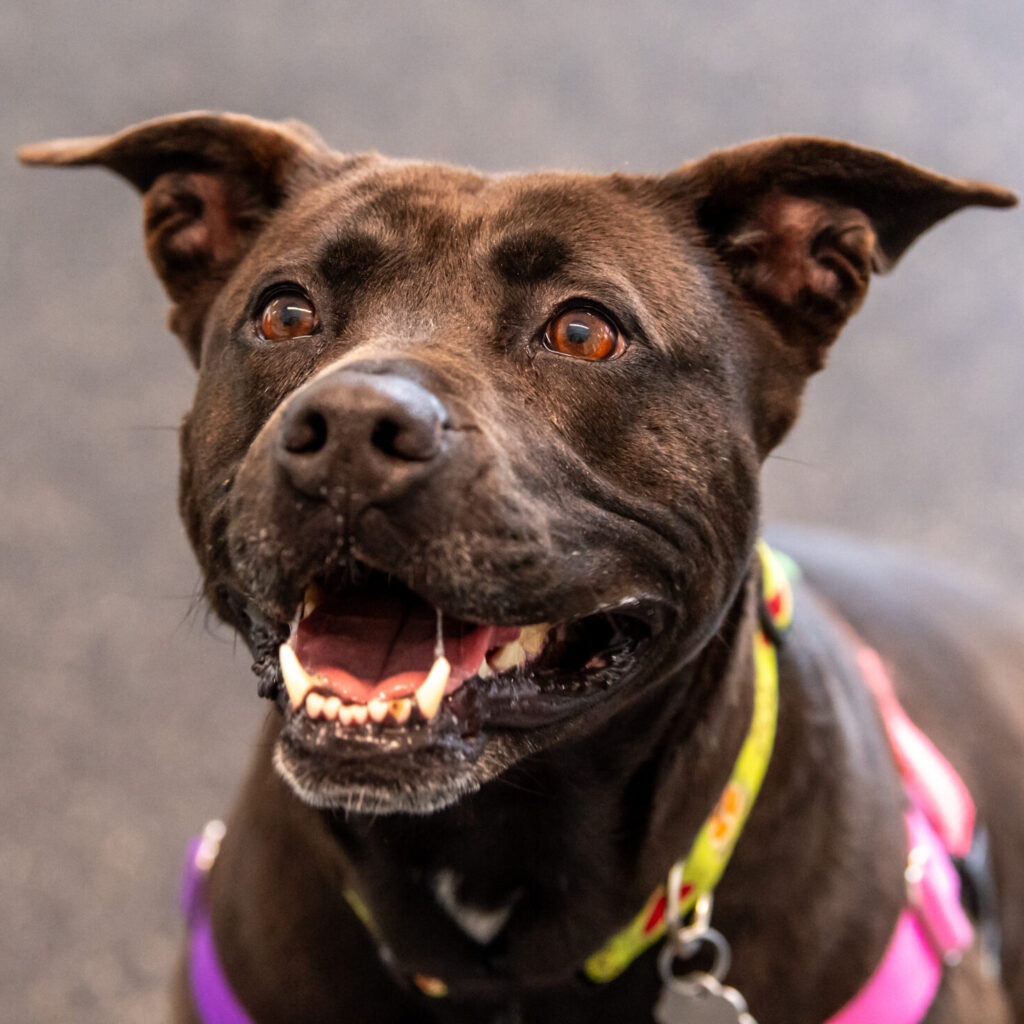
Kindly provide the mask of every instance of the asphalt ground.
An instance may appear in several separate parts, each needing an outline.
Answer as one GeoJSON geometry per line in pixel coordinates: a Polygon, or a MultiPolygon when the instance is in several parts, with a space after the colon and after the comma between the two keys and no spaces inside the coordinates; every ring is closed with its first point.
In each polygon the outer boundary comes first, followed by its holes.
{"type": "MultiPolygon", "coordinates": [[[[181,933],[175,900],[181,850],[205,819],[226,811],[263,715],[243,651],[195,603],[197,575],[175,514],[176,425],[190,401],[193,373],[163,326],[167,303],[143,259],[138,201],[128,187],[101,171],[29,171],[13,164],[14,145],[55,136],[102,133],[166,112],[207,107],[308,120],[336,147],[464,162],[486,169],[549,167],[636,171],[667,169],[717,146],[783,132],[824,134],[882,148],[946,172],[1024,188],[1024,6],[1017,2],[661,2],[605,3],[473,2],[164,4],[9,0],[0,7],[0,234],[0,439],[0,644],[5,715],[0,720],[0,1019],[13,1022],[147,1022],[164,1017],[164,987],[181,933]]],[[[831,526],[922,549],[1017,588],[1024,573],[1024,244],[1020,211],[962,213],[920,240],[893,275],[879,281],[810,391],[801,425],[766,468],[767,517],[831,526]]]]}

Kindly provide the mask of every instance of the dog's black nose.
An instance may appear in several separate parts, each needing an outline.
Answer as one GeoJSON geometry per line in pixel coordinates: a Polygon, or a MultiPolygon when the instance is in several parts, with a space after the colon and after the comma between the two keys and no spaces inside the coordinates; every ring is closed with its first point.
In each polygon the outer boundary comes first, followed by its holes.
{"type": "Polygon", "coordinates": [[[339,489],[361,504],[397,497],[414,482],[432,473],[441,457],[447,413],[439,399],[419,383],[398,374],[360,372],[356,370],[339,370],[311,383],[292,398],[284,412],[278,435],[276,459],[295,488],[310,497],[326,498],[339,489]]]}

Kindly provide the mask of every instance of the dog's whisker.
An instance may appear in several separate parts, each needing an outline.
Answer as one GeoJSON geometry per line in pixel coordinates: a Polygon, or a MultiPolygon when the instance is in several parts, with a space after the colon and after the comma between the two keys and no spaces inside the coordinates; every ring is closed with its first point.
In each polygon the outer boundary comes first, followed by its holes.
{"type": "Polygon", "coordinates": [[[767,460],[782,462],[816,470],[820,470],[825,468],[819,463],[788,456],[780,455],[773,452],[767,456],[767,460]]]}

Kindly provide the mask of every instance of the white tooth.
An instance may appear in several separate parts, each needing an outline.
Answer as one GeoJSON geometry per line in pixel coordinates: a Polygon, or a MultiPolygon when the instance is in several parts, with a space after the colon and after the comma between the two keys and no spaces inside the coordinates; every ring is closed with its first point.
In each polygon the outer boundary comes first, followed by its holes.
{"type": "Polygon", "coordinates": [[[362,725],[366,723],[368,714],[367,707],[361,704],[354,704],[351,708],[351,717],[353,724],[362,725]]]}
{"type": "Polygon", "coordinates": [[[521,643],[517,640],[504,645],[496,650],[490,657],[490,666],[498,672],[504,671],[524,663],[527,659],[527,654],[521,643]]]}
{"type": "Polygon", "coordinates": [[[323,594],[320,588],[317,584],[310,584],[306,589],[303,600],[303,615],[304,617],[312,613],[321,602],[323,594]]]}
{"type": "Polygon", "coordinates": [[[341,704],[338,711],[338,719],[341,724],[345,726],[348,726],[352,724],[353,717],[352,713],[353,705],[349,705],[341,704]]]}
{"type": "Polygon", "coordinates": [[[387,716],[389,707],[389,702],[380,698],[374,698],[368,702],[367,707],[370,718],[379,723],[387,716]]]}
{"type": "Polygon", "coordinates": [[[319,718],[324,708],[325,698],[320,694],[314,692],[308,694],[305,701],[306,713],[313,718],[319,718]]]}
{"type": "Polygon", "coordinates": [[[451,671],[451,665],[443,655],[436,659],[426,679],[415,692],[415,700],[423,717],[429,720],[435,716],[440,706],[451,671]]]}
{"type": "Polygon", "coordinates": [[[528,656],[534,656],[541,651],[550,628],[549,623],[542,623],[523,627],[518,639],[528,656]]]}
{"type": "Polygon", "coordinates": [[[484,657],[476,673],[479,678],[484,679],[493,677],[495,673],[488,663],[486,656],[484,657]]]}
{"type": "Polygon", "coordinates": [[[342,701],[336,696],[331,696],[326,699],[324,705],[323,714],[326,719],[337,720],[342,701]]]}
{"type": "Polygon", "coordinates": [[[315,684],[315,680],[307,673],[300,663],[292,647],[288,643],[280,645],[279,656],[283,679],[292,707],[298,709],[302,704],[307,694],[315,684]]]}
{"type": "Polygon", "coordinates": [[[389,705],[389,711],[393,718],[400,724],[404,724],[410,717],[412,704],[411,700],[406,698],[391,701],[389,705]]]}

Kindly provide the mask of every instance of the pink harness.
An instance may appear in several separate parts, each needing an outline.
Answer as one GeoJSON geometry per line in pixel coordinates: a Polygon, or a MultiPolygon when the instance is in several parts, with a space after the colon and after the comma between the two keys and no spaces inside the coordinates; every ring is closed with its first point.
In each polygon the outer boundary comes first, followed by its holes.
{"type": "Polygon", "coordinates": [[[875,695],[910,803],[905,815],[908,834],[908,864],[905,872],[909,904],[902,912],[881,963],[866,986],[826,1024],[918,1024],[931,1006],[940,984],[943,965],[954,965],[973,941],[973,929],[960,903],[960,880],[949,856],[966,856],[972,843],[975,811],[973,801],[958,774],[924,734],[912,723],[895,697],[888,672],[876,652],[860,643],[857,658],[864,680],[875,695]]]}

